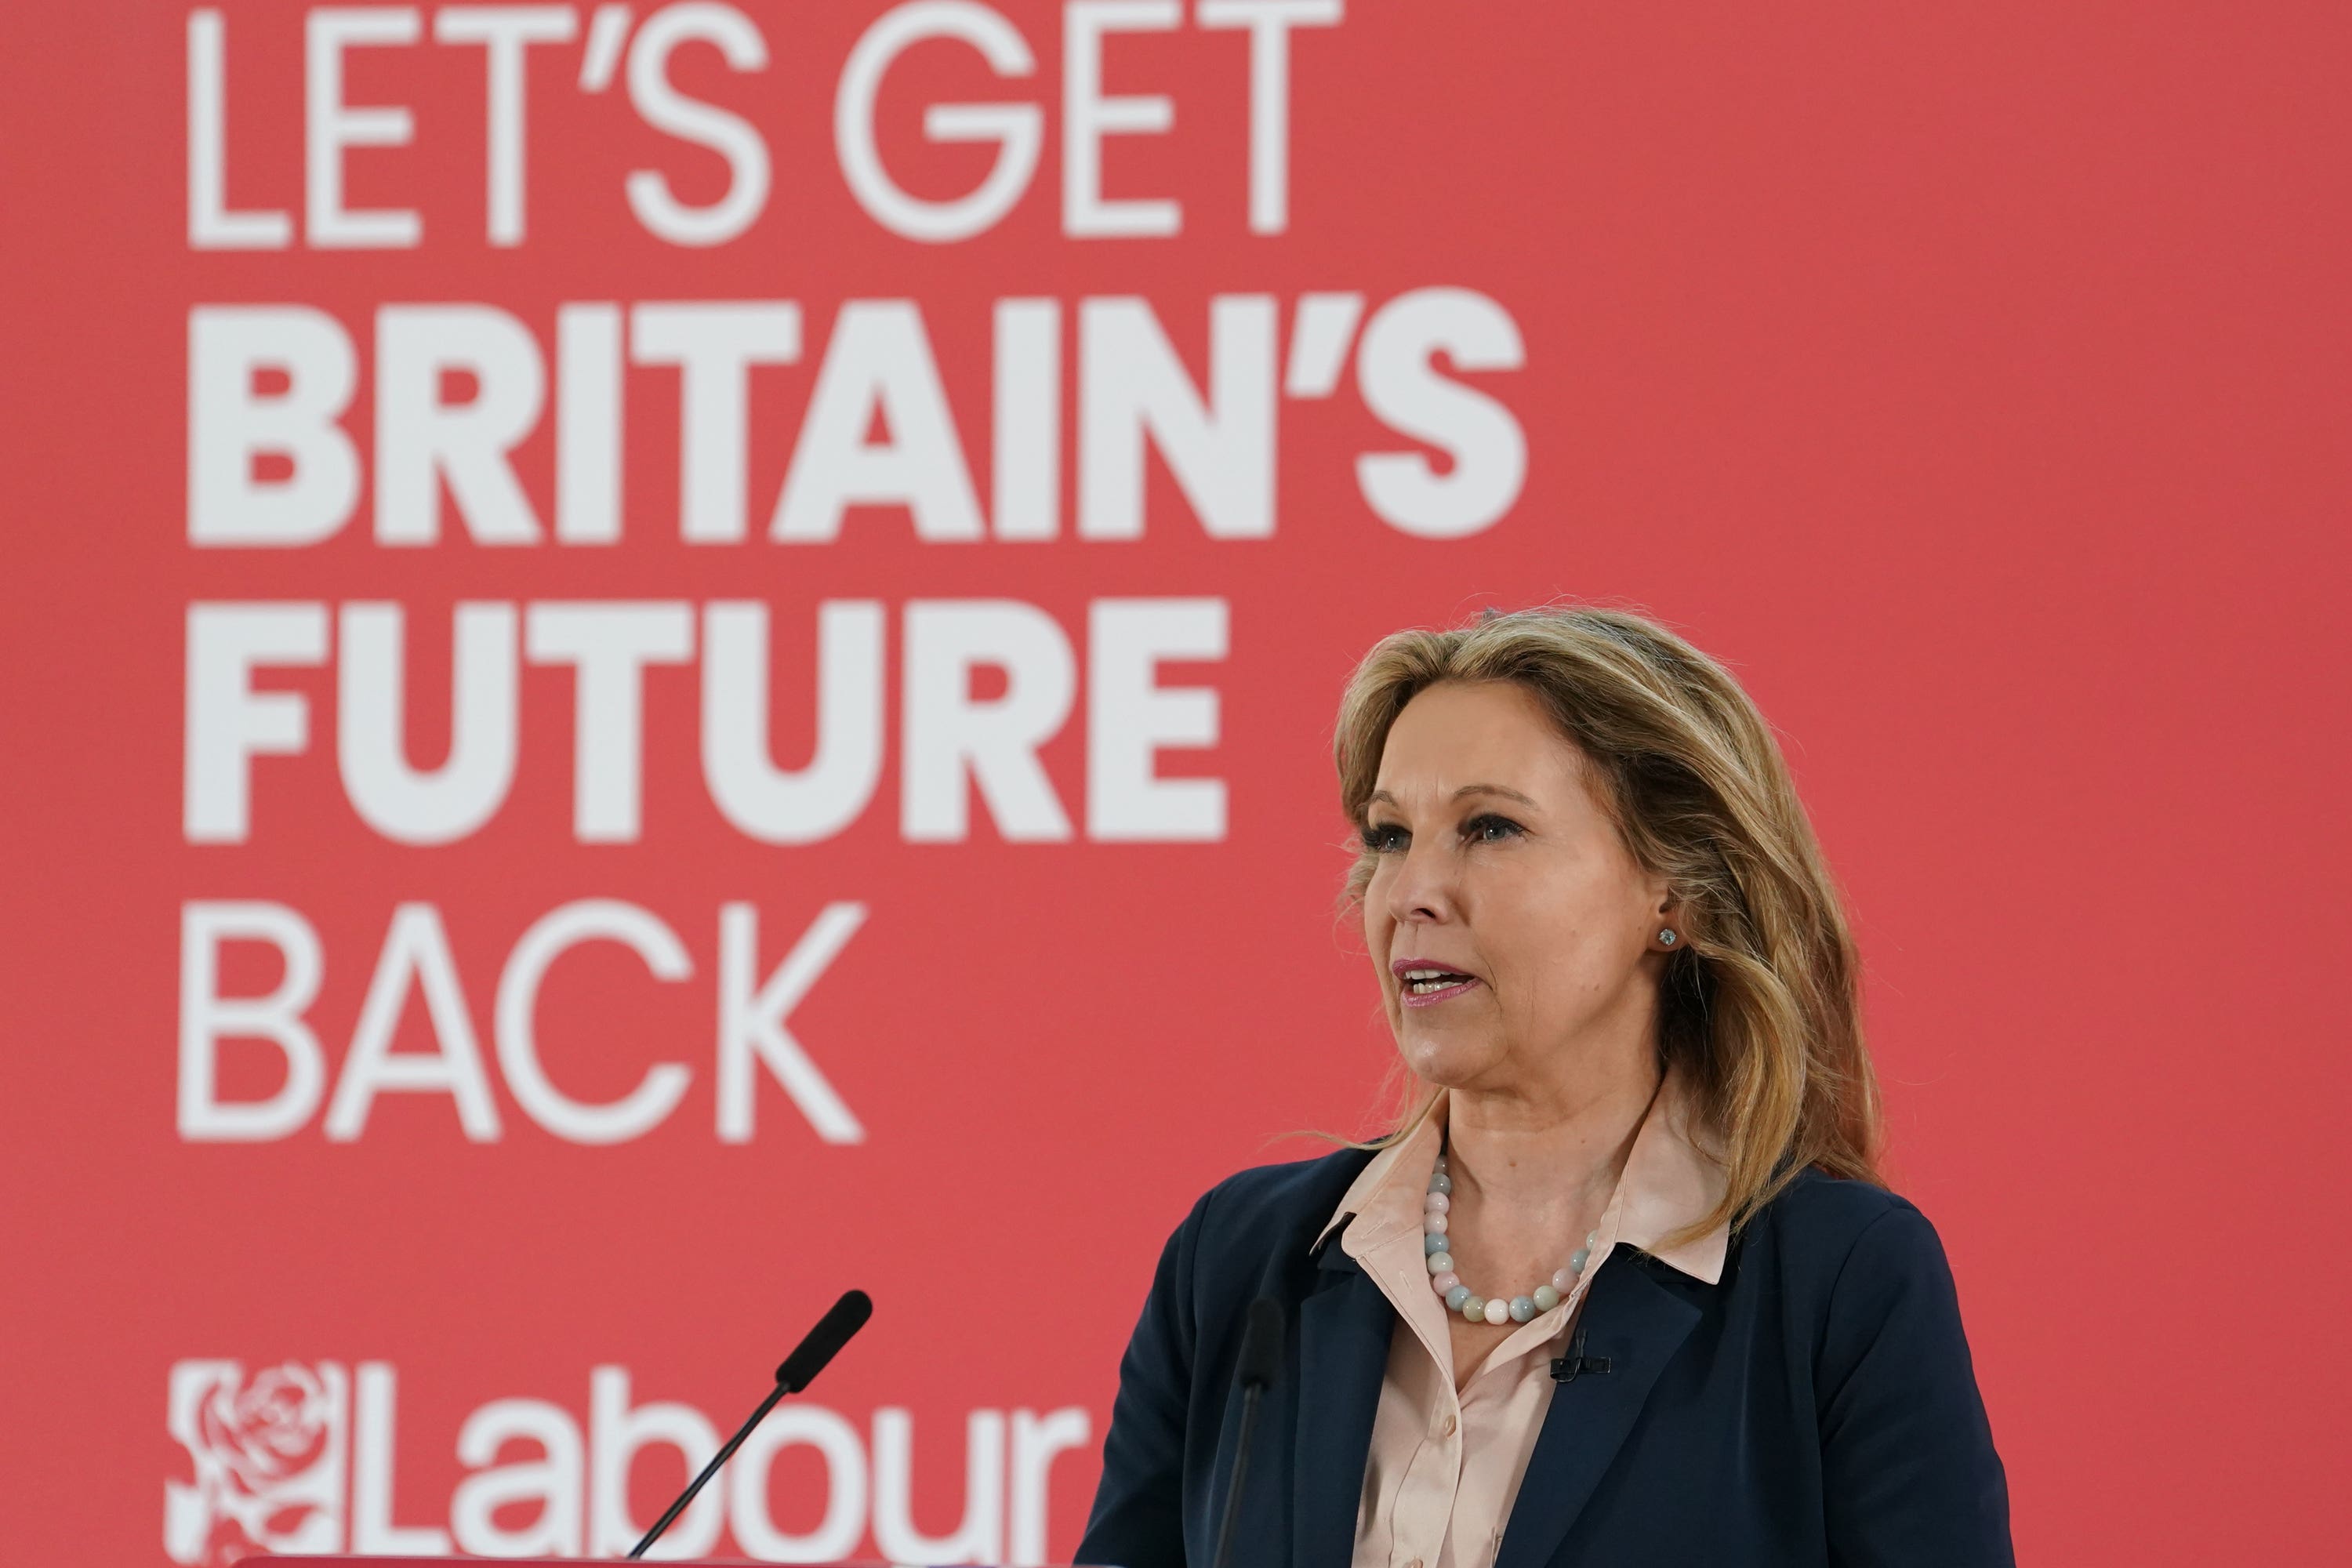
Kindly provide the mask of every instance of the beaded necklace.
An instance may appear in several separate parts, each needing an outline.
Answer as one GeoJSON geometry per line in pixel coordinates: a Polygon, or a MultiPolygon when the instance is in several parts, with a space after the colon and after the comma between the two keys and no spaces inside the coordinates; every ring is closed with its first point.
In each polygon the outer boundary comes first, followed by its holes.
{"type": "Polygon", "coordinates": [[[1456,1271],[1448,1239],[1451,1184],[1445,1153],[1439,1152],[1424,1200],[1424,1256],[1433,1289],[1450,1311],[1458,1311],[1468,1321],[1499,1326],[1507,1322],[1524,1323],[1557,1306],[1574,1288],[1597,1241],[1597,1232],[1590,1233],[1564,1267],[1528,1293],[1505,1300],[1502,1297],[1482,1298],[1463,1284],[1456,1271]]]}

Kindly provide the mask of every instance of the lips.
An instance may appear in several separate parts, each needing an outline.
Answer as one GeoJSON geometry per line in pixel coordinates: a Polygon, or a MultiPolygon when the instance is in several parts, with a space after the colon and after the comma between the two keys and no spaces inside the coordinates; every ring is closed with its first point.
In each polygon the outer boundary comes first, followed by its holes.
{"type": "Polygon", "coordinates": [[[1406,1006],[1429,1006],[1463,995],[1481,984],[1476,977],[1432,959],[1411,957],[1395,960],[1390,966],[1399,984],[1400,999],[1406,1006]]]}

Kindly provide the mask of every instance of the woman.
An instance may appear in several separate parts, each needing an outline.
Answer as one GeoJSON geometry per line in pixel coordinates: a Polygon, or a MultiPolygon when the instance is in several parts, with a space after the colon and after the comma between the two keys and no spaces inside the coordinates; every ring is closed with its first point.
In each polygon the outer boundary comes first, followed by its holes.
{"type": "Polygon", "coordinates": [[[1349,886],[1414,1097],[1397,1131],[1370,1145],[1234,1175],[1202,1197],[1170,1240],[1125,1359],[1081,1563],[1208,1565],[1240,1433],[1234,1367],[1249,1304],[1268,1296],[1285,1307],[1284,1369],[1263,1397],[1240,1500],[1233,1563],[1328,1568],[1538,1568],[1541,1565],[2010,1564],[2006,1494],[1937,1237],[1922,1215],[1879,1183],[1880,1106],[1857,1019],[1854,952],[1826,869],[1770,731],[1724,669],[1659,626],[1627,614],[1580,608],[1494,616],[1459,631],[1397,633],[1371,650],[1345,694],[1335,745],[1342,797],[1361,847],[1349,886]]]}

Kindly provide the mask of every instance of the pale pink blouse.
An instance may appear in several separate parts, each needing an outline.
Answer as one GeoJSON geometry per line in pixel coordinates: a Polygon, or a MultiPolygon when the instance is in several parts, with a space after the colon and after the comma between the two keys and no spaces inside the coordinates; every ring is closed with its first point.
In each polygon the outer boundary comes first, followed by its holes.
{"type": "Polygon", "coordinates": [[[1712,1284],[1720,1280],[1728,1240],[1724,1226],[1670,1248],[1661,1239],[1707,1214],[1725,1192],[1725,1173],[1702,1144],[1682,1080],[1670,1072],[1643,1121],[1577,1287],[1558,1307],[1520,1326],[1492,1352],[1458,1394],[1454,1384],[1448,1312],[1430,1286],[1423,1245],[1423,1199],[1444,1135],[1447,1108],[1444,1098],[1411,1136],[1376,1155],[1346,1194],[1323,1235],[1354,1216],[1339,1243],[1388,1297],[1399,1313],[1373,1426],[1351,1568],[1490,1568],[1555,1388],[1549,1363],[1561,1353],[1590,1285],[1618,1247],[1640,1247],[1685,1273],[1712,1284]]]}

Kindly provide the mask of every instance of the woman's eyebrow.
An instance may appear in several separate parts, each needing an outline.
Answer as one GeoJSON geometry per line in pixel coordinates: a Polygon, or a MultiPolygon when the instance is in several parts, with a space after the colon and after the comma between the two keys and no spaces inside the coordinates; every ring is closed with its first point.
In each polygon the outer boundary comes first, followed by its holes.
{"type": "Polygon", "coordinates": [[[1529,796],[1508,787],[1492,784],[1473,784],[1463,786],[1455,791],[1453,798],[1457,801],[1475,795],[1491,795],[1509,799],[1531,807],[1537,806],[1538,803],[1529,796]]]}
{"type": "MultiPolygon", "coordinates": [[[[1493,784],[1470,784],[1456,789],[1452,797],[1455,802],[1473,795],[1496,795],[1515,801],[1530,807],[1538,807],[1538,803],[1530,797],[1509,787],[1493,784]]],[[[1398,804],[1394,796],[1385,790],[1375,790],[1367,799],[1367,804],[1377,802],[1394,805],[1398,804]]]]}

